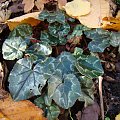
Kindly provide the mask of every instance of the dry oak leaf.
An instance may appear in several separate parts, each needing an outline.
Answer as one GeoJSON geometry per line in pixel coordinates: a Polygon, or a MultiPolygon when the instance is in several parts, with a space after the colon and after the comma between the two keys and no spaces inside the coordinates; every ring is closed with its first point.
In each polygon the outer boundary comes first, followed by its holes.
{"type": "Polygon", "coordinates": [[[42,11],[44,8],[44,4],[48,3],[50,0],[36,0],[35,2],[35,6],[36,6],[38,10],[42,11]]]}
{"type": "Polygon", "coordinates": [[[113,30],[120,31],[120,17],[116,18],[112,17],[106,17],[104,18],[103,19],[103,23],[102,28],[105,29],[109,29],[113,30]]]}
{"type": "MultiPolygon", "coordinates": [[[[36,106],[31,102],[27,100],[17,102],[13,101],[11,97],[9,97],[3,100],[0,100],[0,112],[6,117],[11,120],[47,120],[47,119],[43,117],[43,113],[42,109],[41,109],[36,106]]],[[[1,118],[0,120],[2,120],[1,118]]]]}
{"type": "Polygon", "coordinates": [[[110,8],[109,1],[105,0],[89,0],[89,1],[91,4],[91,10],[89,14],[87,15],[81,16],[77,18],[81,23],[82,24],[90,28],[100,28],[101,27],[102,19],[102,18],[106,17],[111,16],[110,8]]]}
{"type": "Polygon", "coordinates": [[[34,6],[34,0],[23,0],[22,4],[24,4],[24,12],[26,13],[30,11],[34,6]]]}
{"type": "Polygon", "coordinates": [[[85,0],[74,0],[71,2],[65,3],[67,4],[63,7],[68,15],[74,18],[80,17],[80,16],[88,14],[90,11],[90,2],[89,2],[85,0]]]}
{"type": "Polygon", "coordinates": [[[32,25],[30,26],[35,26],[39,24],[40,22],[40,20],[38,20],[38,16],[40,12],[32,12],[34,13],[30,13],[23,15],[22,16],[11,19],[7,20],[7,24],[8,24],[10,30],[13,30],[17,25],[25,23],[32,25]]]}

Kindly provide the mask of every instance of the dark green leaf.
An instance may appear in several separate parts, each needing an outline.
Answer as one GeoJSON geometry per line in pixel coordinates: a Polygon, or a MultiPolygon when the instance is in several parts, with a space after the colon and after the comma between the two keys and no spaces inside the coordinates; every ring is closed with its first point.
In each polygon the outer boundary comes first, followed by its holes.
{"type": "Polygon", "coordinates": [[[46,11],[48,10],[43,10],[39,15],[39,19],[43,21],[46,20],[50,23],[57,22],[63,24],[65,23],[65,16],[63,12],[59,10],[52,12],[46,11]]]}
{"type": "Polygon", "coordinates": [[[13,60],[17,58],[17,59],[22,58],[23,54],[23,53],[25,50],[27,46],[26,42],[24,41],[23,40],[21,37],[13,37],[9,39],[6,39],[3,44],[2,49],[3,58],[7,60],[13,60]]]}
{"type": "Polygon", "coordinates": [[[79,101],[84,101],[85,103],[85,107],[94,103],[94,93],[93,84],[94,86],[92,79],[89,79],[88,77],[82,76],[84,77],[80,77],[81,91],[81,96],[79,97],[79,101]]]}
{"type": "Polygon", "coordinates": [[[104,72],[101,64],[99,59],[97,57],[90,55],[85,55],[81,53],[83,52],[82,49],[78,48],[76,48],[74,54],[75,57],[77,58],[76,67],[79,73],[81,73],[81,74],[86,76],[90,78],[95,78],[103,74],[104,72]]]}
{"type": "Polygon", "coordinates": [[[13,31],[10,32],[12,33],[10,33],[8,38],[15,37],[20,37],[24,39],[28,37],[32,36],[32,27],[28,24],[22,24],[18,25],[13,31]]]}
{"type": "Polygon", "coordinates": [[[53,104],[49,107],[48,108],[47,116],[48,120],[56,120],[56,119],[59,115],[60,114],[60,110],[58,106],[54,104],[53,104]]]}
{"type": "Polygon", "coordinates": [[[120,46],[120,32],[111,32],[111,37],[110,44],[115,47],[120,46]]]}
{"type": "Polygon", "coordinates": [[[58,39],[58,37],[55,37],[48,33],[49,32],[42,31],[41,34],[41,38],[40,36],[41,41],[45,42],[51,45],[59,45],[57,44],[62,45],[64,45],[66,42],[67,40],[63,37],[61,35],[58,39]]]}
{"type": "Polygon", "coordinates": [[[16,64],[14,65],[13,69],[10,74],[9,77],[9,84],[10,82],[9,87],[10,92],[12,95],[13,99],[18,100],[22,100],[27,99],[35,95],[39,95],[41,94],[41,90],[44,86],[45,85],[47,80],[44,76],[44,74],[43,76],[44,71],[42,71],[42,65],[40,63],[36,64],[33,68],[33,63],[28,59],[25,58],[18,60],[16,64]]]}
{"type": "Polygon", "coordinates": [[[111,44],[109,42],[111,38],[110,33],[110,32],[100,29],[92,29],[94,30],[87,31],[86,30],[85,35],[89,38],[93,40],[89,43],[88,48],[93,52],[103,52],[105,48],[109,46],[111,44]]]}
{"type": "Polygon", "coordinates": [[[46,115],[45,115],[48,119],[49,120],[56,120],[56,119],[60,113],[60,110],[58,106],[53,103],[48,104],[48,102],[47,103],[47,105],[45,101],[49,101],[50,100],[46,100],[48,99],[47,95],[43,95],[45,96],[37,97],[39,98],[35,99],[34,103],[39,107],[45,110],[43,111],[46,111],[46,115]]]}
{"type": "Polygon", "coordinates": [[[81,91],[80,86],[80,84],[78,80],[74,74],[68,74],[63,76],[64,82],[58,86],[54,93],[53,98],[54,101],[61,107],[65,109],[69,109],[67,108],[72,107],[80,95],[81,91]]]}
{"type": "Polygon", "coordinates": [[[83,35],[83,31],[86,31],[91,29],[86,27],[86,26],[79,24],[80,25],[76,25],[71,35],[68,36],[68,40],[69,39],[76,37],[81,37],[79,36],[83,35]]]}
{"type": "Polygon", "coordinates": [[[70,30],[70,27],[68,23],[63,24],[57,23],[53,23],[48,26],[49,32],[52,36],[60,38],[62,36],[63,36],[67,35],[70,30]]]}

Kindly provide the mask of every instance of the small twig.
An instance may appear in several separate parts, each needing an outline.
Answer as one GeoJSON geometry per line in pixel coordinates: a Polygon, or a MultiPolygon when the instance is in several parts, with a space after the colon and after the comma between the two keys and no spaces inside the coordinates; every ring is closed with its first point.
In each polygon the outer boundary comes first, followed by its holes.
{"type": "Polygon", "coordinates": [[[68,109],[70,116],[71,120],[73,120],[71,113],[70,108],[68,109]]]}
{"type": "Polygon", "coordinates": [[[102,85],[103,77],[99,76],[99,92],[100,100],[100,104],[101,112],[102,120],[104,120],[104,107],[103,102],[102,89],[102,85]]]}

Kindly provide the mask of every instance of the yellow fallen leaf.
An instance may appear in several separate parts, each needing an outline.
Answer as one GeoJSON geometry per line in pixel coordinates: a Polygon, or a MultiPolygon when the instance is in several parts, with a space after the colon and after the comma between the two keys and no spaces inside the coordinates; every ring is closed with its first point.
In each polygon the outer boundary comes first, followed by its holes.
{"type": "Polygon", "coordinates": [[[85,0],[74,0],[71,2],[65,3],[67,4],[63,7],[68,15],[75,18],[80,16],[88,14],[90,11],[90,2],[89,2],[85,0]]]}
{"type": "Polygon", "coordinates": [[[113,30],[120,31],[120,17],[116,18],[112,17],[106,17],[104,18],[103,19],[103,25],[101,27],[104,29],[109,29],[113,30]]]}
{"type": "Polygon", "coordinates": [[[22,16],[11,19],[7,20],[7,24],[8,24],[10,30],[12,30],[18,25],[24,23],[31,24],[31,26],[35,26],[40,23],[40,20],[38,20],[38,16],[40,12],[32,12],[34,13],[30,13],[23,15],[22,16]]]}
{"type": "Polygon", "coordinates": [[[106,0],[89,0],[91,4],[91,10],[89,14],[87,15],[82,16],[78,17],[78,19],[81,23],[82,24],[90,28],[99,28],[100,27],[102,22],[102,18],[106,17],[111,16],[109,2],[106,0]]]}
{"type": "Polygon", "coordinates": [[[9,119],[5,116],[4,117],[3,113],[0,112],[0,120],[11,120],[9,119]]]}
{"type": "Polygon", "coordinates": [[[115,120],[120,120],[120,112],[115,118],[115,120]]]}
{"type": "MultiPolygon", "coordinates": [[[[11,99],[11,97],[9,97],[3,100],[0,100],[0,112],[2,113],[1,116],[6,117],[6,120],[10,120],[8,119],[13,120],[46,120],[48,119],[44,118],[42,114],[43,114],[43,113],[42,109],[41,109],[36,106],[31,102],[27,100],[16,102],[11,99]]],[[[0,120],[2,120],[1,117],[0,120]]]]}
{"type": "Polygon", "coordinates": [[[30,11],[34,6],[34,0],[23,0],[22,4],[24,4],[24,12],[26,13],[30,11]]]}

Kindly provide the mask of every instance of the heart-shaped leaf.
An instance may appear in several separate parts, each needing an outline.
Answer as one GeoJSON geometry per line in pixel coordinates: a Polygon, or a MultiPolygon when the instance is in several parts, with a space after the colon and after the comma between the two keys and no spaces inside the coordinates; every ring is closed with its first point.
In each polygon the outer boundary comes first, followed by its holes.
{"type": "Polygon", "coordinates": [[[81,86],[81,95],[78,100],[80,101],[84,101],[85,103],[85,107],[94,103],[94,93],[93,95],[94,91],[93,86],[94,85],[92,79],[91,79],[87,77],[83,76],[78,78],[81,78],[79,79],[81,86]]]}
{"type": "Polygon", "coordinates": [[[67,35],[70,30],[70,27],[68,23],[63,24],[57,23],[53,23],[48,26],[49,32],[52,36],[57,37],[59,37],[67,35]]]}
{"type": "Polygon", "coordinates": [[[32,27],[28,24],[21,24],[19,25],[14,29],[11,31],[8,38],[15,37],[20,37],[24,39],[28,37],[32,36],[32,27]]]}
{"type": "Polygon", "coordinates": [[[13,60],[17,58],[18,59],[22,58],[23,54],[23,53],[25,50],[27,46],[26,42],[24,41],[23,40],[21,37],[13,37],[9,39],[6,39],[3,44],[2,49],[3,58],[7,60],[13,60]]]}
{"type": "Polygon", "coordinates": [[[70,39],[75,37],[79,37],[84,34],[82,33],[85,31],[87,31],[91,29],[83,25],[79,24],[78,26],[77,24],[73,30],[72,34],[68,36],[67,35],[68,39],[70,39]]]}
{"type": "Polygon", "coordinates": [[[9,77],[9,89],[11,94],[13,98],[13,99],[18,100],[22,100],[27,99],[35,95],[39,95],[41,94],[41,90],[44,86],[45,85],[47,80],[44,76],[44,74],[43,76],[44,70],[42,73],[42,65],[40,63],[36,64],[33,68],[33,64],[30,59],[24,58],[19,60],[18,60],[16,64],[14,65],[13,69],[10,74],[9,77]]]}
{"type": "Polygon", "coordinates": [[[48,43],[50,45],[65,45],[67,41],[65,37],[61,36],[59,38],[57,37],[52,36],[52,35],[45,31],[42,31],[41,34],[41,38],[40,36],[41,41],[48,43]]]}
{"type": "Polygon", "coordinates": [[[93,52],[103,52],[105,48],[109,46],[110,45],[109,42],[111,38],[110,33],[110,32],[100,29],[92,29],[94,30],[87,31],[86,30],[85,35],[89,38],[93,40],[89,43],[88,48],[93,52]]]}
{"type": "Polygon", "coordinates": [[[63,80],[64,78],[64,82],[58,86],[54,93],[53,98],[54,101],[61,107],[65,109],[69,109],[68,108],[73,106],[75,102],[78,98],[79,97],[81,92],[80,85],[79,81],[78,80],[74,74],[66,74],[68,75],[64,75],[63,80]]]}
{"type": "Polygon", "coordinates": [[[77,70],[83,75],[84,75],[90,78],[96,78],[104,73],[102,66],[100,62],[99,58],[96,57],[91,55],[84,55],[82,49],[78,48],[76,48],[74,54],[74,55],[77,59],[76,66],[77,70]]]}
{"type": "Polygon", "coordinates": [[[60,110],[58,106],[57,105],[53,103],[49,105],[47,102],[47,105],[45,101],[50,101],[46,99],[48,99],[48,98],[46,94],[43,96],[39,97],[36,99],[35,99],[34,103],[39,107],[43,109],[45,112],[46,110],[46,115],[45,115],[48,119],[49,120],[55,120],[58,116],[60,114],[60,110]]]}
{"type": "Polygon", "coordinates": [[[39,19],[42,21],[46,20],[50,23],[57,22],[63,24],[65,23],[65,16],[63,12],[59,10],[52,12],[46,11],[48,10],[43,10],[39,15],[39,19]]]}

